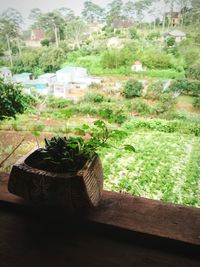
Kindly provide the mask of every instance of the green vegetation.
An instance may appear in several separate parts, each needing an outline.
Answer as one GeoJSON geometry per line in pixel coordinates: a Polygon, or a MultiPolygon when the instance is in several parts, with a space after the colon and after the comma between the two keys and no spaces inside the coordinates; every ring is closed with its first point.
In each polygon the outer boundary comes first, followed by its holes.
{"type": "Polygon", "coordinates": [[[126,98],[139,97],[142,95],[142,91],[143,87],[142,83],[138,82],[140,81],[134,80],[131,80],[127,81],[124,87],[123,92],[123,93],[126,98]]]}
{"type": "Polygon", "coordinates": [[[15,117],[17,113],[23,113],[31,103],[34,99],[30,96],[23,94],[22,89],[22,87],[18,85],[13,85],[15,84],[8,82],[4,82],[0,77],[0,120],[2,120],[7,117],[15,117]]]}
{"type": "MultiPolygon", "coordinates": [[[[60,145],[62,150],[63,146],[74,146],[77,153],[83,152],[84,148],[93,148],[97,146],[103,162],[105,177],[105,188],[180,204],[199,206],[200,148],[200,100],[200,37],[198,33],[200,29],[199,18],[200,7],[197,0],[177,1],[175,7],[171,1],[164,0],[164,2],[147,0],[135,1],[129,1],[113,0],[104,8],[90,1],[85,1],[81,16],[77,17],[72,10],[66,8],[45,12],[37,8],[31,10],[30,17],[32,21],[31,28],[22,33],[22,26],[23,18],[17,10],[9,8],[0,14],[0,66],[9,66],[13,74],[24,72],[32,72],[36,79],[39,75],[48,72],[54,72],[65,66],[77,66],[86,68],[90,75],[101,76],[102,80],[101,84],[93,84],[86,90],[71,88],[69,95],[70,99],[39,96],[36,92],[32,92],[32,96],[25,96],[19,86],[0,80],[0,129],[1,133],[0,142],[1,146],[0,157],[8,152],[10,143],[21,140],[22,136],[26,136],[24,150],[12,156],[16,159],[33,148],[36,139],[38,147],[46,136],[46,146],[50,148],[60,145]],[[107,130],[113,133],[110,142],[110,146],[99,146],[98,140],[94,139],[95,133],[85,125],[104,120],[98,126],[109,125],[107,130]],[[24,44],[30,37],[31,29],[42,29],[45,35],[40,47],[28,47],[24,44]],[[187,36],[181,40],[167,34],[174,30],[183,31],[187,36]],[[173,22],[168,14],[176,7],[182,18],[177,18],[177,22],[173,22]],[[152,22],[145,22],[145,17],[147,13],[151,14],[152,22]],[[135,153],[130,153],[134,149],[126,144],[134,145],[135,153]],[[119,149],[121,145],[126,147],[126,151],[119,149]],[[52,140],[51,136],[62,136],[52,140]],[[162,13],[156,8],[162,6],[162,13]],[[65,134],[69,136],[65,139],[61,139],[65,134]],[[92,145],[89,140],[95,141],[92,145]]],[[[68,155],[62,153],[61,157],[65,163],[68,155]]],[[[10,167],[5,165],[4,170],[8,171],[10,167]]]]}

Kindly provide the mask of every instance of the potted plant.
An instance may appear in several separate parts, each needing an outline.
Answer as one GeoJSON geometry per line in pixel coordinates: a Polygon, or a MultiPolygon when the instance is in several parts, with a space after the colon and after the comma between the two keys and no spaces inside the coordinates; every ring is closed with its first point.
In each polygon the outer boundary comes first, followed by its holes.
{"type": "MultiPolygon", "coordinates": [[[[107,142],[109,134],[106,124],[102,121],[97,121],[94,123],[95,127],[95,131],[92,132],[88,141],[79,136],[61,137],[54,137],[49,140],[45,139],[45,147],[37,149],[22,158],[13,166],[11,171],[8,185],[8,189],[10,192],[26,199],[40,205],[57,206],[62,206],[71,211],[88,207],[94,207],[98,204],[102,194],[103,186],[103,172],[101,162],[97,152],[97,148],[108,146],[107,142]]],[[[78,129],[79,131],[84,132],[90,127],[84,124],[83,127],[78,129]]],[[[124,147],[130,150],[131,146],[127,145],[124,147]]]]}

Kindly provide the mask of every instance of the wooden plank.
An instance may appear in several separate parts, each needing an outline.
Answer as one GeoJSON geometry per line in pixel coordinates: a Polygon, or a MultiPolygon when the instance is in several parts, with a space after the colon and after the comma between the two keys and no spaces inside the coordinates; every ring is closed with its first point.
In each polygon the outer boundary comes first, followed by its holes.
{"type": "MultiPolygon", "coordinates": [[[[127,194],[123,194],[104,191],[102,199],[98,207],[88,212],[86,218],[89,222],[116,227],[127,230],[155,236],[184,242],[195,245],[200,245],[200,209],[177,205],[166,204],[160,201],[156,201],[138,197],[133,197],[127,194]]],[[[15,204],[19,206],[26,207],[32,205],[22,199],[9,193],[7,189],[8,175],[4,174],[0,174],[0,201],[15,204]]]]}

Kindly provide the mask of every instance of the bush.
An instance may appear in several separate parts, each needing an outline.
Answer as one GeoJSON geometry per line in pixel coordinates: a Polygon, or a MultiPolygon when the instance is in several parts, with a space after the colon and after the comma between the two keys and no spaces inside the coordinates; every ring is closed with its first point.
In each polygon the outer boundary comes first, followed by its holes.
{"type": "Polygon", "coordinates": [[[0,80],[0,120],[1,120],[7,117],[13,117],[15,118],[16,113],[23,113],[30,103],[32,98],[30,96],[22,94],[22,88],[18,85],[13,84],[9,82],[4,82],[1,78],[0,80]]]}
{"type": "Polygon", "coordinates": [[[162,51],[150,49],[139,53],[138,58],[142,61],[145,66],[151,69],[164,69],[173,68],[174,66],[171,55],[169,55],[166,53],[162,51]]]}
{"type": "Polygon", "coordinates": [[[155,100],[159,99],[163,91],[163,82],[161,81],[157,81],[152,83],[148,86],[148,88],[147,92],[145,96],[145,97],[151,99],[155,100]]]}
{"type": "Polygon", "coordinates": [[[134,56],[132,52],[128,49],[124,48],[125,49],[114,49],[108,50],[102,54],[101,63],[101,64],[103,68],[116,69],[123,67],[129,66],[132,62],[134,58],[134,56]]]}
{"type": "Polygon", "coordinates": [[[172,111],[175,105],[176,101],[174,97],[173,98],[173,94],[167,93],[165,93],[161,95],[159,99],[159,102],[155,105],[153,109],[154,109],[154,113],[159,114],[166,112],[172,111]]]}
{"type": "Polygon", "coordinates": [[[126,98],[139,97],[143,94],[142,93],[143,86],[141,82],[134,80],[130,80],[128,81],[127,81],[124,87],[123,93],[126,98]]]}
{"type": "Polygon", "coordinates": [[[195,99],[193,103],[193,106],[198,109],[200,109],[200,97],[198,97],[196,98],[195,99]]]}
{"type": "Polygon", "coordinates": [[[198,96],[200,93],[200,81],[196,80],[180,79],[175,79],[171,84],[169,88],[171,91],[176,92],[187,94],[193,95],[194,96],[198,96]]]}
{"type": "Polygon", "coordinates": [[[191,66],[187,68],[189,69],[186,70],[186,77],[192,79],[196,80],[200,80],[200,63],[196,63],[191,66]]]}
{"type": "Polygon", "coordinates": [[[141,114],[145,114],[143,115],[151,113],[151,109],[150,107],[144,100],[138,99],[138,100],[131,103],[130,104],[129,108],[131,111],[135,111],[141,114]]]}
{"type": "Polygon", "coordinates": [[[168,47],[174,46],[175,44],[175,37],[171,36],[172,37],[168,37],[165,42],[168,47]]]}
{"type": "Polygon", "coordinates": [[[48,101],[47,105],[52,108],[63,108],[67,107],[73,103],[73,101],[71,100],[67,100],[63,98],[52,98],[50,97],[48,101]]]}
{"type": "Polygon", "coordinates": [[[100,103],[104,101],[104,96],[98,93],[94,92],[90,92],[86,94],[84,100],[89,102],[100,103]]]}
{"type": "Polygon", "coordinates": [[[130,27],[132,28],[129,28],[129,32],[131,40],[132,39],[137,39],[138,37],[137,31],[134,27],[130,27]]]}

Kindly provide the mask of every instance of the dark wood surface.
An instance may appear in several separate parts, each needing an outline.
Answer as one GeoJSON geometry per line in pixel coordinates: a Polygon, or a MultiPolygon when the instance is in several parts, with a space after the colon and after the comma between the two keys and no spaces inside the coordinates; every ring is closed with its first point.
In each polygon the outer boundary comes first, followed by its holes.
{"type": "Polygon", "coordinates": [[[0,174],[0,267],[36,266],[40,267],[63,266],[100,266],[104,267],[147,266],[200,266],[199,256],[200,218],[200,210],[198,209],[173,205],[167,205],[161,202],[149,200],[142,198],[135,198],[125,194],[120,194],[108,192],[104,192],[103,198],[99,207],[87,213],[83,221],[78,215],[73,222],[64,212],[61,216],[60,210],[56,213],[50,212],[38,212],[28,203],[8,192],[6,187],[8,179],[7,175],[0,174]]]}

